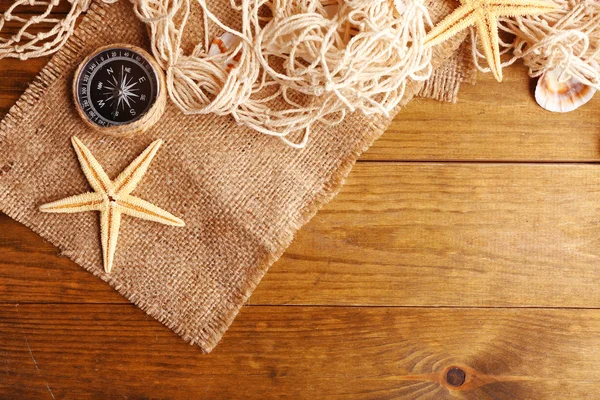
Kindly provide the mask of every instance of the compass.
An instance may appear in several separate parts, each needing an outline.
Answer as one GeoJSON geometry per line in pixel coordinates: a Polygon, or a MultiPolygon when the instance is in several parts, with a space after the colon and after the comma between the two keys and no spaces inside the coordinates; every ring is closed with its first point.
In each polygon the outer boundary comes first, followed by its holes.
{"type": "Polygon", "coordinates": [[[164,78],[161,68],[147,52],[138,47],[120,44],[115,44],[98,49],[86,58],[77,69],[73,86],[74,96],[79,115],[92,127],[103,132],[117,136],[126,136],[144,131],[157,122],[164,111],[166,102],[164,78]]]}

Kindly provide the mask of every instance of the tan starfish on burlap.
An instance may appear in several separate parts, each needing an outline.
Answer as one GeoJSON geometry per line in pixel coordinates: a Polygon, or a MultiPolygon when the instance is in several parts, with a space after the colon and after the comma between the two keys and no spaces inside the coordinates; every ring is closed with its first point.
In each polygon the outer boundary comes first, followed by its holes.
{"type": "Polygon", "coordinates": [[[94,191],[69,197],[61,200],[42,205],[39,211],[53,213],[75,213],[87,211],[100,211],[101,238],[103,255],[104,271],[109,274],[112,270],[122,214],[174,226],[185,226],[184,221],[148,202],[130,194],[142,179],[150,164],[162,143],[162,139],[155,141],[122,172],[115,180],[111,181],[101,166],[91,153],[78,138],[72,136],[72,143],[84,174],[94,191]]]}
{"type": "Polygon", "coordinates": [[[556,10],[560,7],[550,1],[540,0],[460,0],[461,6],[443,20],[429,32],[424,42],[425,46],[434,46],[447,40],[468,27],[475,26],[485,55],[492,73],[498,81],[502,81],[502,64],[501,66],[497,18],[530,15],[538,15],[556,10]]]}

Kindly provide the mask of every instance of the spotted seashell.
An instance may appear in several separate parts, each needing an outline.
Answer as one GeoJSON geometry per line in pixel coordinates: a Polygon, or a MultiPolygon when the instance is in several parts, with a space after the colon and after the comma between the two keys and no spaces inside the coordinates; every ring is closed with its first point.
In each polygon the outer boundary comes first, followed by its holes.
{"type": "Polygon", "coordinates": [[[538,104],[545,109],[552,112],[566,113],[575,110],[590,101],[596,92],[595,88],[584,84],[572,78],[565,81],[561,80],[562,68],[556,68],[542,75],[538,82],[535,93],[535,97],[538,104]]]}

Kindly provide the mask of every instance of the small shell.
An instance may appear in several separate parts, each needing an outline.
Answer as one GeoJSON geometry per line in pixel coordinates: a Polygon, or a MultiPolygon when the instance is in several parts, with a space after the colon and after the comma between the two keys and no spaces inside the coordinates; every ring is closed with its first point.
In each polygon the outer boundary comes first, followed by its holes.
{"type": "Polygon", "coordinates": [[[393,0],[396,10],[400,15],[403,15],[406,10],[406,5],[404,0],[393,0]]]}
{"type": "MultiPolygon", "coordinates": [[[[241,41],[239,37],[228,32],[224,32],[220,37],[216,37],[212,42],[209,48],[208,55],[213,56],[226,53],[234,49],[238,46],[241,41]]],[[[239,52],[227,60],[226,64],[227,70],[231,70],[236,66],[239,61],[241,56],[240,52],[239,52]]]]}
{"type": "Polygon", "coordinates": [[[225,53],[230,50],[234,48],[239,44],[241,40],[239,37],[228,32],[224,32],[221,36],[214,39],[213,40],[208,51],[208,55],[211,56],[225,53]]]}
{"type": "Polygon", "coordinates": [[[572,111],[580,107],[590,101],[594,95],[596,91],[593,87],[587,86],[572,78],[562,83],[559,78],[562,73],[562,69],[556,68],[545,73],[539,80],[536,88],[535,95],[536,100],[539,105],[548,111],[564,113],[572,111]]]}

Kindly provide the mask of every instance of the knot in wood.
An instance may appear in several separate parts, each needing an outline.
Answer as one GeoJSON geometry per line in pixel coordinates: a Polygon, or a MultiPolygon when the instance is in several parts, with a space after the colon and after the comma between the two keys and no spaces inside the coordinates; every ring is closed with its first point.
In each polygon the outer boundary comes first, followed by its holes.
{"type": "Polygon", "coordinates": [[[466,375],[465,371],[461,368],[457,367],[451,367],[446,374],[446,380],[449,385],[453,387],[459,387],[463,385],[466,379],[466,375]]]}

